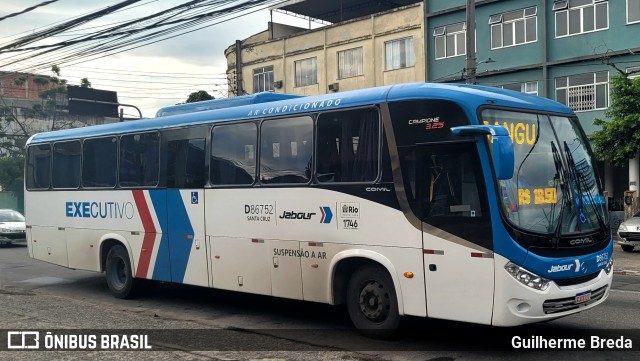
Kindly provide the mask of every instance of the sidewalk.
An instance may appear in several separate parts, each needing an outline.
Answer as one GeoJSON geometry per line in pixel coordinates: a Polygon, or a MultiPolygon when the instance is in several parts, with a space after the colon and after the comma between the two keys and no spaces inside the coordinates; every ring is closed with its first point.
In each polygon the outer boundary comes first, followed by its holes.
{"type": "Polygon", "coordinates": [[[618,274],[635,275],[640,276],[640,247],[636,247],[633,252],[626,252],[622,250],[619,244],[614,239],[614,249],[613,253],[614,263],[614,274],[618,274]]]}

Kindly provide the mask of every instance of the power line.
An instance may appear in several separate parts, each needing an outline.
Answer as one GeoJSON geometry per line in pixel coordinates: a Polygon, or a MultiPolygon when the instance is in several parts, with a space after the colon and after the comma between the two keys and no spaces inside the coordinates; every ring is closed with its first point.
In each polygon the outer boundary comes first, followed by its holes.
{"type": "Polygon", "coordinates": [[[0,51],[2,50],[14,48],[32,43],[62,32],[101,17],[132,4],[141,1],[139,0],[126,0],[117,4],[89,14],[73,20],[68,21],[64,23],[45,30],[34,33],[34,34],[25,36],[7,45],[0,45],[0,51]]]}
{"type": "MultiPolygon", "coordinates": [[[[115,79],[93,78],[93,77],[89,80],[93,81],[94,80],[100,80],[112,82],[117,82],[138,83],[160,84],[176,85],[193,85],[192,83],[174,82],[151,81],[135,80],[115,79]]],[[[217,78],[220,79],[227,79],[225,78],[217,78]]],[[[206,79],[199,79],[202,80],[208,80],[206,79]]]]}
{"type": "MultiPolygon", "coordinates": [[[[69,40],[51,45],[47,45],[48,49],[32,54],[17,58],[11,58],[9,63],[5,63],[5,66],[27,61],[32,64],[20,70],[24,71],[28,69],[42,69],[51,64],[76,64],[84,62],[79,60],[88,58],[92,60],[134,49],[168,39],[204,28],[204,27],[189,31],[184,30],[202,23],[231,14],[252,9],[259,5],[273,3],[277,0],[250,0],[239,2],[235,0],[216,0],[197,5],[200,1],[194,1],[118,25],[92,35],[69,40]],[[60,55],[43,59],[40,63],[33,63],[33,58],[41,58],[52,52],[60,53],[62,49],[71,49],[75,46],[81,46],[72,52],[66,50],[60,55]],[[215,10],[223,5],[233,3],[233,5],[219,10],[215,10]],[[178,35],[167,36],[174,32],[182,32],[178,35]],[[157,28],[161,30],[144,33],[157,28]],[[150,41],[155,38],[162,38],[155,41],[150,41]],[[138,46],[134,46],[140,43],[145,43],[138,46]],[[109,38],[114,39],[105,42],[109,38]]],[[[34,51],[32,48],[18,50],[29,52],[34,51]]],[[[16,51],[13,46],[11,52],[16,51]]]]}
{"type": "Polygon", "coordinates": [[[6,15],[7,16],[0,17],[0,21],[13,17],[29,12],[39,7],[45,6],[58,1],[59,0],[49,0],[33,6],[27,8],[21,11],[14,13],[6,15]]]}
{"type": "MultiPolygon", "coordinates": [[[[125,73],[130,72],[140,73],[145,74],[168,74],[164,72],[137,71],[132,71],[116,69],[101,68],[85,67],[77,66],[74,68],[79,69],[84,69],[92,71],[99,72],[99,70],[111,70],[125,73]]],[[[200,75],[205,76],[221,74],[226,75],[226,73],[173,73],[169,73],[171,74],[192,75],[200,75]]]]}
{"type": "MultiPolygon", "coordinates": [[[[59,24],[75,18],[76,17],[71,17],[65,19],[44,25],[37,27],[34,29],[27,30],[12,34],[6,37],[11,38],[27,33],[31,33],[36,30],[51,27],[56,24],[59,24]]],[[[127,10],[132,9],[149,4],[160,0],[150,0],[148,2],[136,5],[129,6],[127,9],[123,9],[115,11],[111,14],[115,14],[127,10]]],[[[83,14],[79,15],[80,16],[91,14],[93,12],[88,12],[83,14]]],[[[83,28],[86,29],[91,29],[89,28],[83,28]]]]}
{"type": "Polygon", "coordinates": [[[128,71],[124,70],[120,71],[113,71],[91,70],[81,70],[82,68],[78,67],[74,67],[74,69],[65,69],[65,74],[70,72],[75,73],[80,73],[84,74],[86,71],[90,71],[92,73],[105,74],[118,75],[122,75],[136,77],[159,78],[191,79],[214,78],[222,78],[226,79],[227,75],[226,73],[191,73],[192,76],[188,76],[176,75],[174,74],[190,74],[188,73],[180,73],[158,72],[153,73],[149,72],[128,71]]]}

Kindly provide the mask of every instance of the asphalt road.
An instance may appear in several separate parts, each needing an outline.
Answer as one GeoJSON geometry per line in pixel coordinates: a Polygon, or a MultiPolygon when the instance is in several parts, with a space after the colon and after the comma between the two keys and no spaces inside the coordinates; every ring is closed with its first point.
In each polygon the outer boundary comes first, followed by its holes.
{"type": "Polygon", "coordinates": [[[499,328],[428,319],[408,318],[397,340],[381,341],[364,338],[353,329],[345,310],[339,307],[193,287],[165,284],[154,287],[149,294],[135,300],[121,300],[111,297],[102,274],[67,269],[28,259],[25,247],[0,247],[0,330],[40,330],[79,329],[86,333],[104,334],[112,331],[131,334],[147,332],[152,339],[152,351],[56,351],[53,358],[51,352],[9,351],[0,352],[0,359],[15,360],[85,359],[188,360],[434,360],[442,361],[461,359],[511,360],[515,357],[524,360],[539,360],[545,358],[576,360],[640,359],[640,277],[633,275],[635,257],[640,262],[640,252],[615,254],[627,268],[615,276],[609,299],[601,306],[588,311],[546,323],[513,328],[499,328]],[[631,351],[621,351],[616,348],[580,351],[536,350],[513,350],[511,343],[515,335],[526,340],[533,337],[585,339],[589,348],[592,337],[633,342],[631,351]]]}

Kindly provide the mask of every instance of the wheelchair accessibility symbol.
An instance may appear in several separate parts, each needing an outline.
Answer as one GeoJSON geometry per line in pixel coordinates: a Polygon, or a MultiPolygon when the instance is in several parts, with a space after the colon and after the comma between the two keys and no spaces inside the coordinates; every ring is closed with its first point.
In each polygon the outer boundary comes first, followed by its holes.
{"type": "Polygon", "coordinates": [[[191,204],[198,204],[199,199],[198,198],[198,192],[191,192],[191,204]]]}

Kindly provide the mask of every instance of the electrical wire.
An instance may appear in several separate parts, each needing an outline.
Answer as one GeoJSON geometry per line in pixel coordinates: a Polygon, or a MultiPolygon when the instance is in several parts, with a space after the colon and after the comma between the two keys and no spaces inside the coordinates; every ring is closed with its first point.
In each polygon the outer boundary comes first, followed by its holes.
{"type": "Polygon", "coordinates": [[[134,49],[195,31],[264,9],[271,4],[282,0],[251,0],[245,1],[229,0],[207,1],[199,5],[202,1],[194,1],[125,23],[110,28],[89,36],[81,37],[69,41],[56,43],[57,48],[44,50],[35,54],[31,53],[19,58],[14,58],[3,66],[27,62],[31,63],[15,71],[39,70],[44,69],[53,64],[60,65],[73,65],[134,49]],[[215,19],[243,12],[241,14],[228,19],[194,29],[189,29],[215,19]],[[38,63],[33,62],[35,58],[41,58],[51,52],[56,52],[57,56],[44,58],[38,63]],[[257,10],[249,11],[260,5],[266,5],[257,10]],[[225,8],[219,9],[222,5],[230,5],[225,8]],[[73,47],[82,44],[81,48],[73,47]],[[185,10],[184,6],[191,7],[185,10]],[[180,34],[169,35],[176,32],[180,34]],[[105,42],[104,39],[112,39],[105,42]],[[176,17],[178,13],[181,17],[176,17]]]}
{"type": "Polygon", "coordinates": [[[0,17],[0,21],[26,13],[40,7],[45,6],[58,1],[59,0],[49,0],[41,3],[24,9],[18,12],[6,15],[7,16],[0,17]]]}

